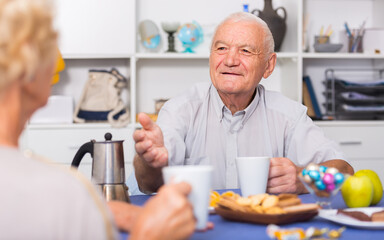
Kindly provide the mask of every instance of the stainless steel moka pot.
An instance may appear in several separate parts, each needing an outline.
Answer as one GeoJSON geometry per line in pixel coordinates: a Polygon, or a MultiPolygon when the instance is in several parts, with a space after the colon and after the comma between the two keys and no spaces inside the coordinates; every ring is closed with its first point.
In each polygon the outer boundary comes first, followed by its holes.
{"type": "Polygon", "coordinates": [[[105,137],[105,141],[96,142],[95,139],[83,144],[77,152],[73,160],[71,165],[77,168],[85,154],[89,152],[93,159],[92,164],[92,181],[101,191],[107,201],[116,200],[130,202],[127,190],[129,189],[125,184],[125,170],[124,163],[123,140],[112,140],[112,134],[106,132],[105,137]]]}

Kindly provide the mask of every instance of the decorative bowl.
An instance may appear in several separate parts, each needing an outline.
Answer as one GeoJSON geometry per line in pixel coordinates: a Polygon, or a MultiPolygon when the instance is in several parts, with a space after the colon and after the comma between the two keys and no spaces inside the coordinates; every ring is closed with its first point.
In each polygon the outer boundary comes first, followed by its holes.
{"type": "Polygon", "coordinates": [[[180,23],[178,22],[162,22],[161,25],[163,30],[168,33],[173,33],[177,31],[180,25],[180,23]]]}
{"type": "Polygon", "coordinates": [[[322,208],[331,208],[331,204],[333,197],[337,194],[345,180],[349,176],[340,172],[336,168],[323,166],[312,163],[309,163],[298,175],[299,179],[300,179],[306,188],[316,201],[322,208]]]}
{"type": "Polygon", "coordinates": [[[315,52],[338,52],[343,46],[343,44],[337,44],[325,43],[321,44],[316,43],[314,46],[315,52]]]}

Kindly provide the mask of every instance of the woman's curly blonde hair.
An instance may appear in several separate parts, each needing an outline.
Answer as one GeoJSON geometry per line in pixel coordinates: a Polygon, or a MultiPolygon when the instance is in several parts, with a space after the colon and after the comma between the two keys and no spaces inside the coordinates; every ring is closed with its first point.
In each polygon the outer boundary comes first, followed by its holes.
{"type": "Polygon", "coordinates": [[[53,27],[53,16],[52,7],[48,0],[0,0],[0,92],[14,81],[18,80],[27,81],[32,78],[39,66],[50,63],[55,59],[57,52],[57,33],[53,27]]]}

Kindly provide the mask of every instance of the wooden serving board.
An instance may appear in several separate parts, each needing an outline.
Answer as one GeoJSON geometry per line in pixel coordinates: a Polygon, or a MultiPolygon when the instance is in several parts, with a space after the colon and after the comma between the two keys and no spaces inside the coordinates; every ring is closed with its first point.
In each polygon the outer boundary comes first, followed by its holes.
{"type": "Polygon", "coordinates": [[[247,222],[261,224],[285,224],[289,223],[307,221],[315,217],[318,213],[318,209],[305,211],[297,213],[272,214],[265,214],[245,212],[235,211],[225,207],[219,206],[215,208],[215,212],[223,218],[229,220],[243,222],[247,222]]]}

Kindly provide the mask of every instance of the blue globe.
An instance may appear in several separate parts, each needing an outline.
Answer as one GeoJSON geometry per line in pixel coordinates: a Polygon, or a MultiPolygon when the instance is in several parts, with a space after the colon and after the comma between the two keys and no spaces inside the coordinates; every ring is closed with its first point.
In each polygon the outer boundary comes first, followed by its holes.
{"type": "Polygon", "coordinates": [[[144,46],[145,47],[149,49],[153,49],[157,48],[160,43],[160,41],[161,39],[159,34],[157,34],[157,35],[149,37],[143,41],[142,42],[144,46]]]}
{"type": "Polygon", "coordinates": [[[184,24],[179,28],[177,36],[180,41],[185,49],[184,53],[185,52],[187,52],[194,53],[193,48],[194,48],[200,44],[203,40],[203,33],[202,29],[198,23],[194,21],[192,22],[194,23],[188,23],[184,24]]]}

